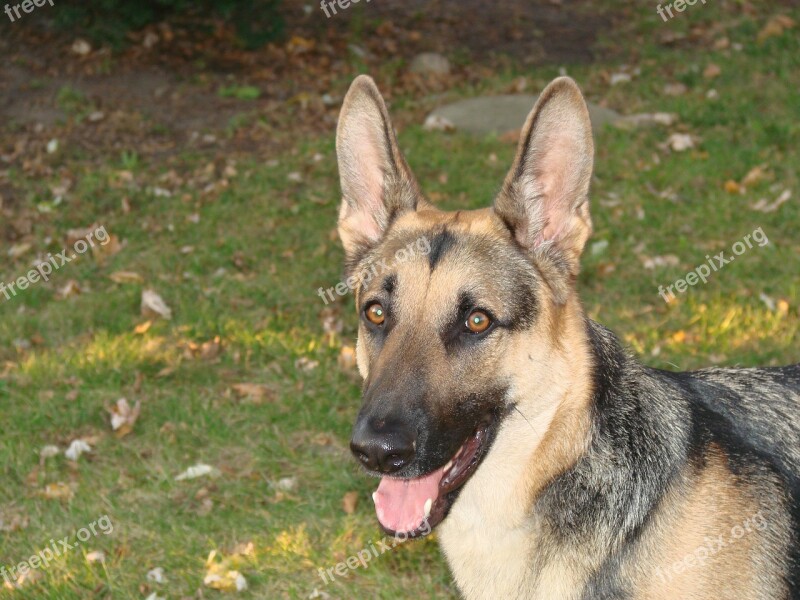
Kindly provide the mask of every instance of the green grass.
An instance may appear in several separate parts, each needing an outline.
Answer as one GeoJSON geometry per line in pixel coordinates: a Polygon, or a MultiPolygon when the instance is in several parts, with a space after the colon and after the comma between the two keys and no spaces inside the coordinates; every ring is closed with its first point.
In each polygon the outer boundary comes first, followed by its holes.
{"type": "MultiPolygon", "coordinates": [[[[238,544],[253,543],[253,552],[234,561],[251,586],[242,598],[307,598],[315,587],[335,598],[456,598],[456,592],[434,537],[390,551],[328,586],[317,574],[380,539],[369,500],[374,482],[360,475],[347,453],[348,434],[359,403],[359,378],[336,365],[341,346],[354,343],[356,321],[350,297],[337,307],[345,331],[332,337],[323,332],[317,288],[333,286],[341,277],[342,249],[331,236],[339,204],[332,132],[318,138],[300,140],[274,164],[240,160],[233,173],[188,153],[166,165],[149,163],[130,148],[99,169],[71,163],[77,188],[37,226],[38,251],[60,252],[66,230],[97,222],[126,243],[121,251],[100,263],[88,253],[9,302],[0,296],[0,404],[2,410],[0,516],[25,515],[27,528],[0,533],[0,564],[10,566],[108,513],[114,532],[94,538],[42,570],[39,584],[14,593],[17,598],[143,598],[153,590],[170,599],[191,596],[202,587],[208,553],[230,556],[238,544]],[[112,434],[105,407],[122,397],[143,402],[133,433],[119,440],[112,434]],[[175,315],[140,332],[139,298],[144,287],[157,290],[175,315]],[[64,447],[77,437],[93,438],[93,451],[73,465],[61,455],[40,463],[39,450],[50,443],[64,447]],[[261,404],[239,400],[230,387],[241,382],[269,383],[276,393],[261,404]],[[218,468],[219,477],[176,482],[175,476],[200,461],[218,468]],[[74,485],[74,498],[62,501],[41,497],[45,485],[58,482],[74,485]],[[224,350],[210,361],[194,355],[189,347],[218,337],[224,350]],[[72,278],[88,291],[62,300],[54,292],[72,278]],[[108,276],[122,270],[140,273],[145,283],[114,283],[108,276]],[[359,493],[357,512],[347,516],[340,503],[348,490],[359,493]],[[168,584],[147,583],[147,570],[163,566],[168,584]],[[104,550],[106,564],[86,562],[85,551],[104,550]],[[279,491],[277,481],[295,476],[295,489],[279,491]],[[320,364],[309,372],[296,365],[304,357],[320,364]],[[155,186],[171,190],[169,198],[152,193],[155,186]],[[125,197],[132,210],[120,210],[125,197]]],[[[626,112],[665,111],[680,115],[680,126],[624,131],[609,128],[599,134],[593,194],[594,238],[609,242],[604,253],[586,253],[579,287],[590,316],[611,327],[653,367],[689,369],[707,365],[779,364],[800,361],[800,281],[798,271],[800,74],[800,40],[794,32],[756,44],[759,23],[729,19],[710,3],[664,25],[651,10],[640,24],[644,32],[711,22],[743,50],[671,49],[653,44],[649,32],[636,45],[641,73],[629,83],[609,88],[600,73],[620,68],[612,63],[570,69],[590,98],[626,112]],[[656,291],[761,226],[771,243],[752,249],[668,306],[656,291]],[[724,183],[766,163],[768,177],[741,196],[725,192],[724,183]],[[700,139],[696,149],[676,154],[658,148],[673,130],[689,131],[700,139]],[[796,195],[775,213],[754,212],[749,206],[762,196],[772,201],[786,188],[796,195]],[[677,255],[678,266],[644,269],[641,256],[677,255]],[[771,312],[759,298],[761,292],[788,303],[788,312],[771,312]],[[690,86],[684,96],[664,96],[663,84],[679,80],[690,86]],[[723,73],[710,82],[701,71],[713,61],[723,73]],[[720,98],[705,99],[712,86],[720,98]]],[[[429,133],[414,125],[401,131],[400,142],[427,193],[444,208],[477,208],[491,203],[515,150],[499,140],[429,133]]],[[[557,73],[554,68],[506,72],[481,82],[481,91],[499,91],[522,73],[536,89],[557,73]]],[[[26,180],[22,173],[11,173],[31,207],[49,199],[48,181],[26,180]]],[[[30,254],[3,265],[0,280],[9,281],[27,272],[30,254]]],[[[401,121],[408,97],[395,101],[401,121]]]]}

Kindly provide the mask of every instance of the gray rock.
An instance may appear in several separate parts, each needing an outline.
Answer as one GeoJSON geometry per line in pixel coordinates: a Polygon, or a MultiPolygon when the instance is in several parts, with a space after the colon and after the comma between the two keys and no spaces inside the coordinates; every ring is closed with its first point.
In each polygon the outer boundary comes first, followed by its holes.
{"type": "MultiPolygon", "coordinates": [[[[488,96],[462,100],[436,109],[429,116],[449,122],[458,130],[478,135],[496,134],[500,135],[521,129],[529,112],[533,108],[538,96],[532,95],[501,95],[499,96],[488,96]]],[[[615,123],[620,119],[620,115],[612,110],[589,103],[589,111],[593,129],[595,133],[608,123],[615,123]]]]}
{"type": "Polygon", "coordinates": [[[423,53],[416,56],[411,63],[409,69],[412,73],[436,75],[446,75],[450,73],[450,64],[448,59],[442,55],[437,53],[423,53]]]}

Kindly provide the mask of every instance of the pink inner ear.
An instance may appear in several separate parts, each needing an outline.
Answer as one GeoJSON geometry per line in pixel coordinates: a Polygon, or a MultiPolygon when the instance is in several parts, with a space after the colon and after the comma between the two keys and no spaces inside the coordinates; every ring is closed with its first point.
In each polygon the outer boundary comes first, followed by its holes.
{"type": "Polygon", "coordinates": [[[380,142],[374,138],[375,128],[367,123],[357,123],[352,133],[353,145],[351,149],[354,162],[353,184],[352,190],[356,197],[351,199],[356,203],[357,208],[351,210],[348,219],[352,224],[352,230],[373,240],[379,239],[381,232],[381,223],[383,219],[384,206],[383,199],[384,176],[382,165],[386,162],[380,142]]]}
{"type": "Polygon", "coordinates": [[[580,152],[574,141],[574,136],[565,133],[551,135],[547,140],[536,141],[538,146],[545,149],[537,153],[532,162],[535,166],[535,179],[542,202],[542,210],[541,217],[545,225],[533,244],[538,247],[543,241],[556,241],[568,226],[570,217],[569,208],[577,189],[575,178],[579,176],[574,164],[580,152]]]}

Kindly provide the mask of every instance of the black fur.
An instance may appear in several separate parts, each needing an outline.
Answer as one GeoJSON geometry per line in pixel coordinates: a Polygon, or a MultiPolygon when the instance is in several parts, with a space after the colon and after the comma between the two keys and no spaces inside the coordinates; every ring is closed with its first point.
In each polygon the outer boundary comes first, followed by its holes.
{"type": "Polygon", "coordinates": [[[632,591],[618,588],[616,574],[636,546],[637,537],[649,526],[649,521],[668,488],[681,485],[681,474],[701,466],[705,449],[714,442],[729,455],[732,471],[749,480],[757,479],[779,496],[765,501],[791,504],[794,530],[791,561],[787,575],[792,600],[800,595],[798,548],[800,541],[798,479],[800,475],[800,431],[798,410],[800,394],[800,365],[775,369],[714,369],[685,373],[675,373],[644,367],[624,352],[612,332],[587,319],[587,328],[594,358],[593,424],[589,449],[574,467],[555,480],[536,502],[534,510],[541,513],[550,524],[552,533],[562,543],[579,545],[596,536],[598,522],[608,530],[606,558],[585,589],[584,599],[623,598],[632,591]],[[752,397],[743,397],[742,390],[748,390],[752,397]]]}

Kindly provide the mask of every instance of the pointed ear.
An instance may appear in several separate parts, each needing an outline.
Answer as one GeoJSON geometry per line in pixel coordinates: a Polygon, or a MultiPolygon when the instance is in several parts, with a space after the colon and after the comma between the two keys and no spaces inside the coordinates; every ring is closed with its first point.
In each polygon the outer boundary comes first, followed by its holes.
{"type": "Polygon", "coordinates": [[[343,197],[338,222],[339,233],[349,262],[380,240],[393,219],[403,212],[415,210],[423,200],[418,186],[399,149],[384,101],[372,79],[362,74],[354,80],[344,100],[338,124],[336,145],[342,193],[343,197]]]}
{"type": "Polygon", "coordinates": [[[512,231],[518,243],[533,254],[548,257],[557,274],[562,272],[567,282],[574,280],[579,272],[581,252],[592,230],[588,199],[594,152],[591,125],[587,106],[576,83],[568,77],[561,77],[548,84],[529,115],[522,131],[517,155],[500,193],[495,201],[494,210],[512,231]]]}

